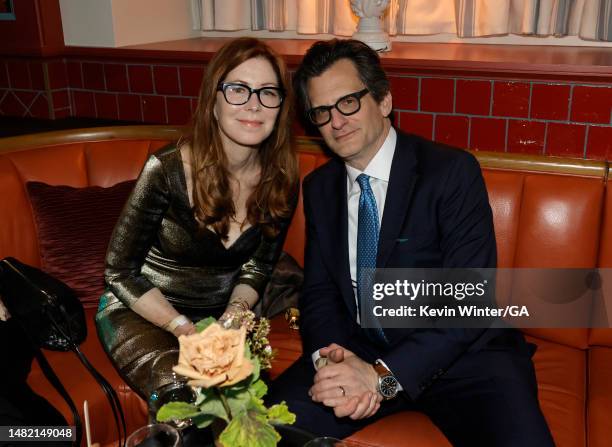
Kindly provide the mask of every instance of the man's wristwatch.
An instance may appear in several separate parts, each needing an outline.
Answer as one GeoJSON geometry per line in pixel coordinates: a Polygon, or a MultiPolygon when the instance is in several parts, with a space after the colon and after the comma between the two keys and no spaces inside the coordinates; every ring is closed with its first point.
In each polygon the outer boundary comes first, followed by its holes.
{"type": "Polygon", "coordinates": [[[394,398],[398,393],[399,383],[398,381],[389,369],[388,369],[377,359],[373,366],[378,375],[378,391],[382,396],[384,400],[388,400],[394,398]]]}

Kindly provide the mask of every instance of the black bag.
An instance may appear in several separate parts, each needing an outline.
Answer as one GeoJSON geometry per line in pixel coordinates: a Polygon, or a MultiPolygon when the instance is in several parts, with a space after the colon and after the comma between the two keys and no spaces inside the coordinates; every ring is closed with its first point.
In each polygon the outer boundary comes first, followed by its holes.
{"type": "Polygon", "coordinates": [[[288,308],[298,308],[298,299],[303,283],[303,270],[292,256],[285,252],[282,252],[275,266],[262,297],[254,307],[253,310],[257,316],[262,316],[269,319],[279,314],[284,313],[288,308]]]}
{"type": "Polygon", "coordinates": [[[80,446],[82,435],[81,419],[73,401],[46,359],[40,348],[73,352],[101,386],[111,406],[120,439],[120,445],[124,445],[126,436],[126,425],[119,399],[111,385],[91,364],[79,348],[87,335],[87,328],[83,307],[72,290],[63,282],[36,268],[9,257],[0,261],[0,295],[8,311],[30,337],[39,364],[46,377],[68,404],[72,412],[76,428],[76,437],[75,446],[80,446]]]}
{"type": "Polygon", "coordinates": [[[61,351],[67,351],[71,349],[71,344],[79,345],[84,341],[87,335],[87,329],[83,307],[71,288],[62,282],[38,269],[22,263],[13,258],[6,258],[0,261],[0,293],[4,298],[5,305],[13,316],[21,321],[26,322],[29,334],[37,346],[47,349],[61,351]]]}

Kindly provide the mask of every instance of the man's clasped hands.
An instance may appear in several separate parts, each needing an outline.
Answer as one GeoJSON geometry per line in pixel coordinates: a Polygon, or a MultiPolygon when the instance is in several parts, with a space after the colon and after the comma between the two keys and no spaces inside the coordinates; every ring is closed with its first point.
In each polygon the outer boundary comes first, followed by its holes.
{"type": "Polygon", "coordinates": [[[347,349],[337,344],[333,343],[328,346],[319,350],[320,357],[317,361],[317,371],[314,377],[314,383],[309,392],[312,400],[333,408],[336,417],[349,417],[354,420],[367,418],[373,416],[380,407],[382,397],[378,390],[378,375],[372,366],[347,349]]]}

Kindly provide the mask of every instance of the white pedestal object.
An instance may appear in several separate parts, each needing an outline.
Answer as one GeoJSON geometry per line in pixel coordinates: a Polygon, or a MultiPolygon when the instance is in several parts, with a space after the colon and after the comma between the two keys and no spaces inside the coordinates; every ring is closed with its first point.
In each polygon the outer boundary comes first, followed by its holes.
{"type": "Polygon", "coordinates": [[[379,52],[391,50],[391,42],[388,34],[383,29],[380,18],[384,13],[389,4],[389,0],[351,0],[350,3],[354,14],[360,17],[357,32],[353,34],[352,38],[363,42],[369,45],[370,47],[379,52]]]}

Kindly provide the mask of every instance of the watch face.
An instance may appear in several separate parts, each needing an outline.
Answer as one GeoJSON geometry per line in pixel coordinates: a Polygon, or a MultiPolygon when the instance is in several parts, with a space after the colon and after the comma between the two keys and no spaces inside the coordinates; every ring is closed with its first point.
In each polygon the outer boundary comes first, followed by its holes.
{"type": "Polygon", "coordinates": [[[397,379],[391,375],[380,378],[380,391],[384,398],[388,399],[393,398],[397,394],[398,384],[397,379]]]}

